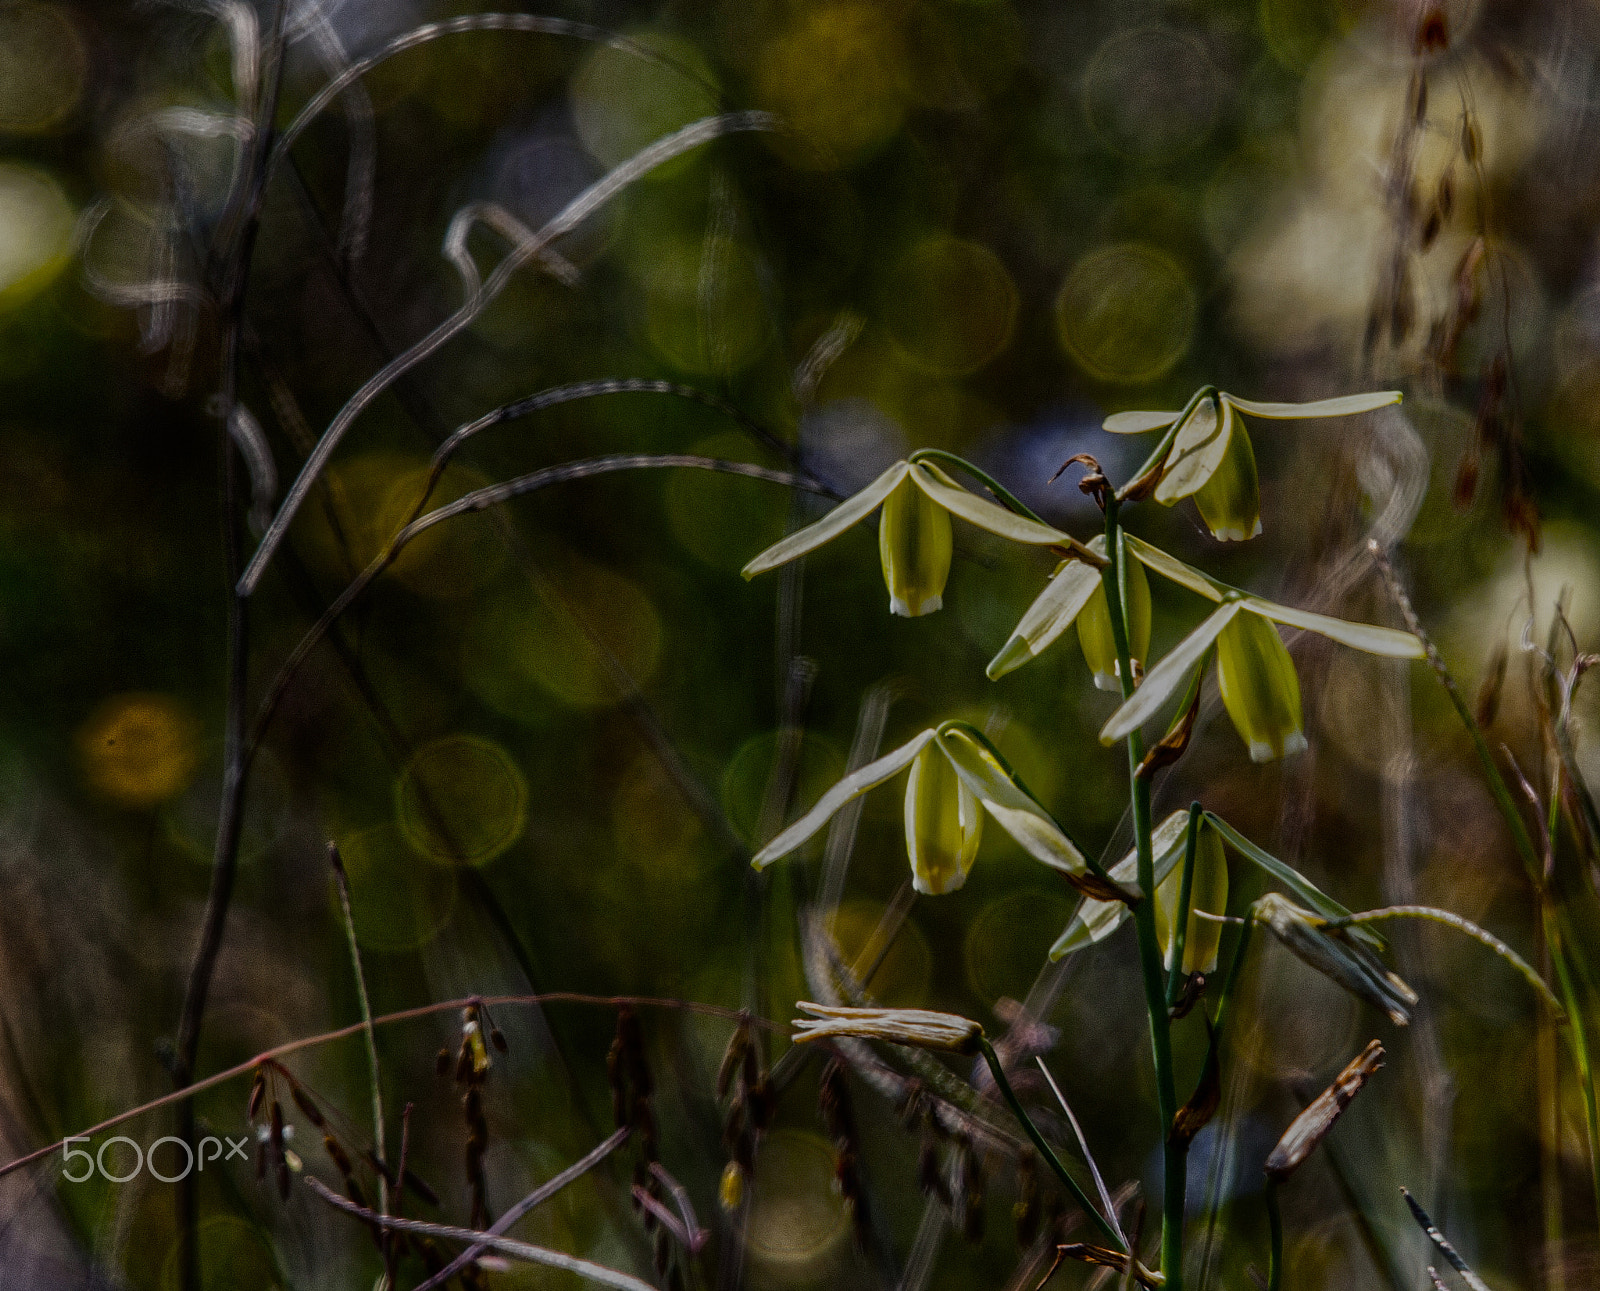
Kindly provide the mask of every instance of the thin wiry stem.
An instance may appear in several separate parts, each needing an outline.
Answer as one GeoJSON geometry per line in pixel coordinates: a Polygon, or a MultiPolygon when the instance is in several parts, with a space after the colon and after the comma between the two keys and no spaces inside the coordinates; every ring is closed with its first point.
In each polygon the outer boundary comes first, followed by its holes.
{"type": "MultiPolygon", "coordinates": [[[[190,1084],[197,1058],[202,1024],[234,886],[249,765],[245,747],[249,652],[248,606],[236,587],[242,560],[238,448],[232,432],[238,395],[240,345],[250,265],[259,227],[265,188],[268,151],[282,84],[288,0],[278,0],[271,41],[264,47],[252,39],[238,38],[235,51],[252,74],[242,105],[255,116],[253,148],[231,195],[230,207],[207,267],[222,317],[220,411],[222,468],[221,505],[225,561],[228,575],[227,674],[223,785],[208,896],[199,941],[191,965],[177,1031],[173,1079],[179,1091],[190,1084]],[[265,93],[260,93],[256,72],[267,71],[265,93]]],[[[198,1181],[187,1172],[177,1188],[181,1285],[185,1291],[198,1291],[202,1280],[198,1234],[198,1181]]],[[[179,1137],[193,1151],[196,1126],[192,1099],[183,1099],[178,1110],[179,1137]]]]}
{"type": "MultiPolygon", "coordinates": [[[[527,995],[473,996],[432,1003],[372,1018],[372,1026],[380,1027],[411,1021],[476,1005],[492,1007],[539,1007],[552,1003],[572,1003],[615,1010],[619,1005],[687,1012],[737,1023],[744,1021],[770,1032],[787,1034],[790,1026],[740,1010],[674,998],[627,995],[609,996],[562,991],[527,995]]],[[[187,1099],[245,1075],[253,1074],[257,1067],[276,1062],[289,1055],[361,1034],[366,1024],[358,1023],[290,1041],[262,1052],[245,1061],[112,1116],[69,1137],[76,1139],[94,1136],[140,1116],[187,1099]]],[[[62,1149],[63,1141],[57,1140],[0,1166],[0,1178],[47,1158],[62,1149]]]]}
{"type": "MultiPolygon", "coordinates": [[[[336,845],[330,842],[328,851],[330,863],[335,875],[341,911],[358,997],[369,1070],[374,1149],[380,1160],[387,1160],[386,1129],[381,1087],[381,1074],[369,999],[355,926],[348,877],[336,845]]],[[[388,1213],[388,1184],[381,1171],[378,1178],[379,1211],[388,1213]]]]}
{"type": "Polygon", "coordinates": [[[1057,1082],[1046,1064],[1042,1055],[1037,1055],[1035,1061],[1066,1116],[1077,1140],[1081,1154],[1090,1171],[1107,1218],[1121,1239],[1125,1250],[1133,1249],[1120,1223],[1116,1207],[1095,1161],[1081,1127],[1057,1082]]]}
{"type": "Polygon", "coordinates": [[[656,1291],[650,1284],[637,1277],[560,1252],[483,1231],[383,1215],[355,1203],[335,1192],[313,1176],[305,1176],[305,1184],[321,1199],[338,1209],[382,1228],[477,1244],[512,1258],[553,1267],[622,1291],[656,1291]]]}
{"type": "MultiPolygon", "coordinates": [[[[498,1236],[505,1233],[524,1216],[593,1168],[625,1141],[631,1132],[631,1127],[625,1126],[615,1131],[612,1135],[578,1161],[554,1176],[507,1210],[487,1231],[488,1236],[498,1236]]],[[[487,1249],[487,1243],[476,1240],[444,1267],[420,1284],[413,1291],[432,1291],[443,1286],[487,1249]]]]}
{"type": "MultiPolygon", "coordinates": [[[[536,233],[515,245],[499,262],[486,280],[466,280],[466,300],[442,323],[389,362],[351,397],[327,428],[286,495],[238,583],[241,595],[252,595],[293,518],[345,434],[357,417],[393,383],[468,327],[501,292],[515,272],[645,174],[663,164],[714,139],[735,132],[775,129],[775,119],[762,112],[725,114],[695,122],[649,145],[584,190],[536,233]]],[[[464,237],[464,232],[453,227],[447,245],[464,237]]]]}
{"type": "Polygon", "coordinates": [[[1130,1254],[1130,1249],[1110,1220],[1102,1216],[1081,1186],[1068,1171],[1028,1114],[1015,1093],[1004,1071],[1003,1065],[987,1037],[979,1036],[979,1046],[1003,1098],[1026,1133],[1053,1172],[1093,1221],[1098,1229],[1124,1254],[1130,1254]]]}

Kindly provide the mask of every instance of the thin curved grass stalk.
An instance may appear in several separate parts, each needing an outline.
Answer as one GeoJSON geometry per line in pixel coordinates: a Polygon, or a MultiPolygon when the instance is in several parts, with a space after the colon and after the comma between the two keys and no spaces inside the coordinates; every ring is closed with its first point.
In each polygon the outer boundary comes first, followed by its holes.
{"type": "Polygon", "coordinates": [[[1382,547],[1369,539],[1368,549],[1409,629],[1424,645],[1427,661],[1470,736],[1496,805],[1510,832],[1529,881],[1536,891],[1546,944],[1570,1025],[1566,1029],[1583,1097],[1593,1193],[1596,1206],[1600,1211],[1600,1107],[1584,1015],[1566,948],[1560,913],[1551,900],[1543,863],[1478,722],[1430,637],[1425,631],[1398,576],[1382,547]]]}
{"type": "Polygon", "coordinates": [[[484,1231],[384,1215],[353,1202],[330,1189],[314,1176],[307,1176],[304,1183],[320,1198],[329,1205],[381,1228],[479,1245],[514,1259],[560,1269],[584,1279],[614,1288],[618,1291],[655,1291],[651,1284],[635,1276],[560,1252],[484,1231]]]}
{"type": "MultiPolygon", "coordinates": [[[[569,1003],[615,1010],[620,1005],[676,1011],[712,1017],[738,1024],[745,1021],[770,1033],[787,1034],[788,1025],[726,1007],[676,998],[629,995],[605,996],[565,991],[523,995],[471,996],[428,1004],[373,1017],[373,1027],[393,1025],[460,1010],[473,1005],[495,1008],[538,1007],[553,1003],[569,1003]]],[[[259,1053],[252,1058],[116,1114],[80,1132],[72,1138],[91,1137],[146,1114],[174,1104],[241,1077],[254,1074],[258,1067],[278,1061],[292,1054],[363,1034],[365,1023],[357,1022],[340,1028],[292,1040],[259,1053]]],[[[0,1178],[54,1155],[64,1147],[62,1141],[56,1141],[0,1165],[0,1178]]]]}
{"type": "Polygon", "coordinates": [[[1125,1251],[1131,1249],[1131,1245],[1120,1223],[1117,1208],[1110,1194],[1078,1121],[1053,1075],[1041,1055],[1035,1057],[1035,1062],[1064,1112],[1073,1131],[1082,1157],[1089,1169],[1106,1218],[1115,1231],[1125,1251]]]}
{"type": "Polygon", "coordinates": [[[1129,1255],[1132,1249],[1113,1224],[1113,1218],[1101,1214],[1082,1187],[1066,1168],[1026,1111],[1012,1088],[1001,1061],[987,1037],[980,1035],[978,1039],[979,1049],[994,1077],[997,1088],[1027,1135],[1056,1176],[1102,1233],[1124,1255],[1129,1255]]]}
{"type": "MultiPolygon", "coordinates": [[[[253,593],[300,506],[345,434],[363,410],[399,378],[467,328],[502,291],[516,271],[538,255],[549,243],[566,234],[639,178],[659,166],[714,139],[736,132],[774,130],[776,119],[762,112],[743,112],[701,119],[651,144],[586,188],[530,239],[510,249],[484,281],[465,281],[466,300],[442,323],[389,362],[351,397],[327,428],[288,493],[239,580],[238,589],[245,597],[253,593]]],[[[446,241],[447,248],[465,235],[454,220],[446,241]]]]}
{"type": "Polygon", "coordinates": [[[542,15],[511,13],[477,13],[423,25],[397,36],[372,53],[351,63],[315,94],[282,132],[269,160],[269,167],[275,167],[309,125],[339,96],[379,65],[398,54],[447,36],[479,32],[507,32],[565,37],[598,43],[630,54],[684,76],[716,95],[716,88],[694,70],[640,42],[595,25],[542,15]]]}
{"type": "MultiPolygon", "coordinates": [[[[632,1131],[625,1125],[575,1163],[561,1171],[504,1212],[486,1231],[485,1236],[498,1236],[507,1232],[523,1217],[593,1168],[624,1143],[632,1131]]],[[[476,1239],[441,1270],[417,1285],[414,1291],[432,1291],[443,1286],[489,1248],[486,1242],[476,1239]]]]}
{"type": "Polygon", "coordinates": [[[1560,1021],[1567,1021],[1567,1015],[1556,995],[1533,967],[1500,939],[1463,917],[1441,909],[1415,905],[1387,907],[1326,921],[1329,927],[1345,927],[1398,918],[1410,918],[1428,921],[1449,927],[1472,938],[1492,951],[1523,977],[1560,1021]]]}
{"type": "MultiPolygon", "coordinates": [[[[380,1068],[369,997],[355,928],[348,876],[336,845],[330,841],[328,850],[329,860],[335,875],[344,929],[357,991],[369,1071],[374,1150],[380,1160],[387,1160],[386,1135],[386,1120],[383,1107],[380,1068]]],[[[377,1183],[380,1213],[388,1213],[388,1181],[380,1170],[377,1183]]]]}

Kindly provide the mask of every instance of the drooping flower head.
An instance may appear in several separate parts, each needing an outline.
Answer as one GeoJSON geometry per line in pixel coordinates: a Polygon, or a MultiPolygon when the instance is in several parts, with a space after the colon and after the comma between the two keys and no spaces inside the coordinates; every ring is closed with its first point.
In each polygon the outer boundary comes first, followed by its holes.
{"type": "Polygon", "coordinates": [[[1153,497],[1168,507],[1191,495],[1213,536],[1221,540],[1245,541],[1261,532],[1259,482],[1253,449],[1241,413],[1268,419],[1302,419],[1354,415],[1397,403],[1403,398],[1400,391],[1379,391],[1301,404],[1254,402],[1208,388],[1198,392],[1185,409],[1179,412],[1131,411],[1113,414],[1102,424],[1109,433],[1131,434],[1163,430],[1164,454],[1158,449],[1142,478],[1155,471],[1153,497]]]}
{"type": "Polygon", "coordinates": [[[811,810],[778,835],[751,859],[758,870],[799,848],[849,802],[910,767],[905,802],[906,845],[916,891],[936,895],[955,891],[965,884],[982,835],[980,808],[1037,860],[1060,871],[1079,889],[1111,900],[1130,895],[1098,876],[1080,849],[1026,789],[980,732],[962,722],[949,722],[924,731],[903,746],[846,776],[825,792],[811,810]]]}
{"type": "Polygon", "coordinates": [[[784,538],[750,561],[741,572],[746,579],[780,566],[819,547],[882,506],[879,534],[880,560],[893,614],[914,618],[940,610],[953,554],[952,514],[1001,537],[1025,544],[1070,548],[1084,555],[1088,550],[1066,534],[962,488],[937,464],[914,457],[891,466],[868,486],[844,501],[815,523],[784,538]]]}

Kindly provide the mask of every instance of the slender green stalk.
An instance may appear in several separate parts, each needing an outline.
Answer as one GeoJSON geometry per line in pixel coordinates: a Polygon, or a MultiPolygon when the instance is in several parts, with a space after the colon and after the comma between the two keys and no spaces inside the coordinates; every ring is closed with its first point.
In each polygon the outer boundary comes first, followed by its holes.
{"type": "MultiPolygon", "coordinates": [[[[1133,909],[1150,1028],[1164,1160],[1161,1265],[1167,1291],[1181,1291],[1187,1145],[1176,1141],[1171,1131],[1177,1109],[1165,976],[1156,933],[1153,896],[1155,887],[1149,780],[1137,774],[1143,755],[1142,735],[1135,729],[1127,738],[1130,792],[1137,861],[1137,881],[1143,897],[1133,909]]],[[[1110,558],[1103,575],[1124,700],[1131,697],[1134,689],[1125,600],[1127,551],[1120,530],[1118,498],[1108,495],[1105,505],[1106,549],[1110,558]]]]}
{"type": "Polygon", "coordinates": [[[1178,1001],[1185,975],[1183,969],[1192,892],[1192,883],[1197,851],[1199,829],[1203,814],[1202,805],[1197,801],[1191,804],[1186,832],[1185,851],[1179,897],[1176,909],[1172,949],[1172,967],[1168,976],[1166,1001],[1169,1012],[1178,1001]]]}
{"type": "Polygon", "coordinates": [[[1600,1155],[1595,1145],[1600,1142],[1600,1109],[1597,1105],[1593,1067],[1583,1012],[1564,949],[1563,938],[1555,913],[1547,901],[1541,900],[1545,937],[1567,1012],[1569,1025],[1565,1029],[1572,1051],[1582,1093],[1586,1125],[1590,1146],[1591,1177],[1597,1203],[1600,1206],[1600,1155]]]}
{"type": "Polygon", "coordinates": [[[979,1046],[1002,1096],[1030,1139],[1046,1162],[1115,1249],[1131,1256],[1122,1240],[1107,1218],[1099,1212],[1082,1187],[1067,1170],[1047,1141],[1043,1137],[1015,1094],[999,1058],[987,1037],[979,1036],[979,1046]]]}
{"type": "Polygon", "coordinates": [[[1268,1291],[1280,1291],[1283,1261],[1283,1237],[1281,1216],[1277,1198],[1277,1184],[1269,1177],[1264,1186],[1263,1194],[1268,1216],[1269,1238],[1268,1291]]]}
{"type": "MultiPolygon", "coordinates": [[[[353,920],[353,912],[348,878],[336,845],[329,843],[329,857],[336,881],[345,931],[357,988],[363,1035],[369,1066],[371,1101],[374,1129],[373,1149],[378,1158],[387,1163],[385,1120],[381,1090],[381,1077],[372,1012],[353,920]]],[[[384,1172],[379,1170],[377,1180],[379,1214],[388,1214],[388,1187],[384,1172]]]]}

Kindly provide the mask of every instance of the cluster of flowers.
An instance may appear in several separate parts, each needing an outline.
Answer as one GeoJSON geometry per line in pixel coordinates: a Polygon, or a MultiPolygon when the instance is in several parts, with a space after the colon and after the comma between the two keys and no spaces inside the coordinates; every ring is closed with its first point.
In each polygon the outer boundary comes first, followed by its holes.
{"type": "MultiPolygon", "coordinates": [[[[1103,535],[1085,544],[1043,522],[1006,496],[1009,508],[964,488],[926,450],[896,464],[818,521],[760,553],[743,571],[747,579],[817,549],[881,507],[878,546],[892,613],[912,618],[940,610],[953,556],[952,516],[1008,539],[1058,552],[1062,562],[986,670],[995,679],[1030,661],[1073,625],[1097,686],[1125,695],[1100,734],[1107,745],[1134,732],[1189,680],[1193,687],[1214,654],[1223,705],[1255,762],[1281,758],[1306,748],[1298,675],[1275,624],[1307,629],[1367,652],[1399,658],[1421,657],[1422,644],[1410,633],[1298,611],[1229,586],[1131,535],[1120,535],[1121,552],[1109,552],[1103,535]],[[1206,599],[1217,608],[1140,680],[1153,618],[1147,569],[1206,599]],[[1117,560],[1133,678],[1122,678],[1106,588],[1120,586],[1107,570],[1117,560]]],[[[1095,866],[1026,788],[981,733],[963,722],[945,722],[841,780],[753,858],[758,869],[796,850],[849,801],[910,767],[905,796],[905,836],[915,887],[926,894],[948,893],[963,886],[975,858],[986,813],[1036,859],[1061,871],[1090,899],[1119,904],[1141,896],[1127,863],[1107,874],[1095,866]]],[[[1242,415],[1278,419],[1345,416],[1399,402],[1400,392],[1378,392],[1302,404],[1254,403],[1205,387],[1179,412],[1118,412],[1104,423],[1112,434],[1163,432],[1148,461],[1117,497],[1127,501],[1148,497],[1169,506],[1191,496],[1210,532],[1220,540],[1246,540],[1262,532],[1256,462],[1242,415]]],[[[1221,841],[1208,826],[1200,830],[1191,910],[1216,915],[1226,906],[1227,874],[1221,841]]],[[[1216,924],[1192,916],[1185,944],[1185,971],[1205,971],[1215,959],[1216,924]]],[[[1174,870],[1158,888],[1158,926],[1170,957],[1178,875],[1174,870]]]]}

